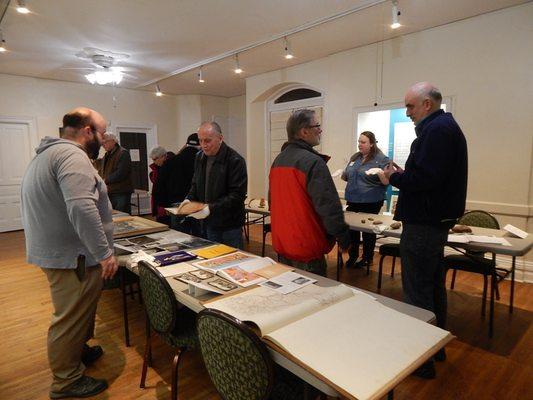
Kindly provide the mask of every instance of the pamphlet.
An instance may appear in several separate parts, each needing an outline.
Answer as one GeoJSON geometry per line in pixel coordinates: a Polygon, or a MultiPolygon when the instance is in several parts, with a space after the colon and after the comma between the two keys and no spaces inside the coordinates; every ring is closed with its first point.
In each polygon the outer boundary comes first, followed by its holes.
{"type": "Polygon", "coordinates": [[[300,274],[293,272],[286,272],[259,284],[262,286],[276,291],[283,294],[287,294],[293,292],[306,286],[316,282],[316,280],[300,274]]]}
{"type": "Polygon", "coordinates": [[[223,255],[223,256],[214,258],[210,257],[205,257],[206,253],[201,250],[207,250],[211,248],[203,249],[196,251],[192,251],[198,255],[209,259],[200,261],[193,263],[193,265],[199,268],[207,270],[214,273],[226,267],[233,266],[239,264],[244,260],[256,258],[256,256],[238,251],[230,247],[223,245],[217,245],[219,246],[223,246],[234,251],[230,254],[223,255]]]}
{"type": "Polygon", "coordinates": [[[213,292],[220,294],[224,294],[236,289],[240,286],[231,282],[208,271],[202,270],[194,270],[175,277],[173,278],[176,279],[198,288],[213,292]]]}
{"type": "Polygon", "coordinates": [[[190,251],[200,257],[204,258],[209,259],[221,256],[226,254],[235,252],[237,250],[234,248],[226,245],[220,244],[215,245],[199,249],[194,250],[190,251]]]}
{"type": "Polygon", "coordinates": [[[510,224],[508,224],[502,229],[518,237],[523,239],[527,238],[528,234],[528,233],[510,224]]]}
{"type": "Polygon", "coordinates": [[[505,246],[512,246],[505,238],[499,237],[490,236],[474,235],[450,234],[447,241],[450,243],[478,243],[493,244],[497,244],[505,246]]]}
{"type": "Polygon", "coordinates": [[[168,253],[154,255],[155,262],[156,262],[161,266],[166,266],[166,265],[179,263],[197,258],[197,255],[182,250],[168,253]]]}

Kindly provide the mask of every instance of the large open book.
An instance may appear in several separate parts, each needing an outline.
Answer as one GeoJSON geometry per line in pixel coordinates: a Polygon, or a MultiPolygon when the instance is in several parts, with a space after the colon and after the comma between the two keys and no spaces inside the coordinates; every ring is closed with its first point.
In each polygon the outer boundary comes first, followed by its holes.
{"type": "Polygon", "coordinates": [[[343,285],[327,288],[310,285],[284,296],[267,288],[260,287],[218,300],[207,302],[205,306],[223,311],[256,326],[261,336],[274,348],[278,347],[291,359],[333,387],[341,394],[350,399],[379,399],[453,338],[449,332],[396,311],[381,304],[366,294],[358,293],[343,285]]]}

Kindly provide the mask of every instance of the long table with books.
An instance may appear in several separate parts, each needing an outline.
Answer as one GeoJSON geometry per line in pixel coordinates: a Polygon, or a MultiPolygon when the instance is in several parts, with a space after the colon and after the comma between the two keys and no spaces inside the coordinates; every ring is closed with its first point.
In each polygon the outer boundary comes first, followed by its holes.
{"type": "Polygon", "coordinates": [[[251,324],[266,343],[274,361],[328,395],[353,399],[377,399],[390,391],[402,380],[453,338],[451,334],[430,324],[434,319],[433,313],[401,302],[344,285],[332,280],[285,266],[271,260],[175,231],[174,230],[121,239],[115,242],[116,250],[126,254],[119,257],[119,263],[136,273],[136,263],[141,259],[150,261],[166,278],[180,303],[197,312],[205,308],[216,308],[251,324]]]}

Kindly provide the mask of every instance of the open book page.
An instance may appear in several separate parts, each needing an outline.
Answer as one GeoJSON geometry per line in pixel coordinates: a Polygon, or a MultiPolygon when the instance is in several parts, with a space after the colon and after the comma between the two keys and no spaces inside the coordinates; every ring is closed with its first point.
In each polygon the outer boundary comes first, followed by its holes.
{"type": "Polygon", "coordinates": [[[297,291],[284,295],[267,288],[259,287],[228,297],[208,303],[208,307],[223,311],[243,321],[253,322],[260,329],[262,336],[308,315],[316,312],[346,298],[355,295],[348,287],[341,285],[326,288],[315,285],[309,285],[297,291]]]}
{"type": "Polygon", "coordinates": [[[250,260],[256,258],[256,256],[246,253],[238,251],[228,254],[219,257],[212,258],[205,260],[199,261],[192,263],[196,267],[207,270],[211,272],[215,273],[220,270],[232,266],[240,266],[241,263],[246,260],[250,260]]]}
{"type": "Polygon", "coordinates": [[[379,399],[430,356],[454,338],[449,332],[391,309],[365,296],[357,295],[345,299],[321,310],[270,332],[266,337],[287,351],[292,356],[345,392],[358,399],[379,399]]]}
{"type": "Polygon", "coordinates": [[[316,282],[316,280],[311,278],[292,271],[289,271],[277,276],[270,279],[260,284],[260,286],[266,287],[276,291],[283,294],[287,294],[300,289],[308,285],[312,284],[316,282]]]}

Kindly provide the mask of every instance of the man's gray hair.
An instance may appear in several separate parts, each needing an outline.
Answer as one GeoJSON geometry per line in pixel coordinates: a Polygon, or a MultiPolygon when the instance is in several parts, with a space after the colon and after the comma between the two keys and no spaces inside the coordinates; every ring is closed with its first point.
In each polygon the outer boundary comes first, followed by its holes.
{"type": "Polygon", "coordinates": [[[114,143],[118,143],[118,140],[116,135],[112,133],[105,133],[103,136],[103,140],[105,141],[112,140],[116,142],[114,143]]]}
{"type": "Polygon", "coordinates": [[[440,91],[436,87],[432,87],[429,91],[427,95],[431,99],[440,106],[440,105],[442,102],[442,95],[440,91]]]}
{"type": "Polygon", "coordinates": [[[303,109],[294,111],[288,120],[286,126],[288,141],[293,141],[298,139],[298,134],[302,128],[306,128],[311,126],[315,111],[308,109],[303,109]]]}
{"type": "Polygon", "coordinates": [[[202,122],[201,126],[206,125],[210,125],[215,132],[219,135],[222,135],[222,130],[220,126],[217,122],[213,121],[204,121],[206,122],[202,122]]]}
{"type": "Polygon", "coordinates": [[[149,154],[150,159],[154,160],[163,156],[167,154],[167,152],[165,148],[161,146],[157,146],[151,150],[150,155],[149,154]]]}

